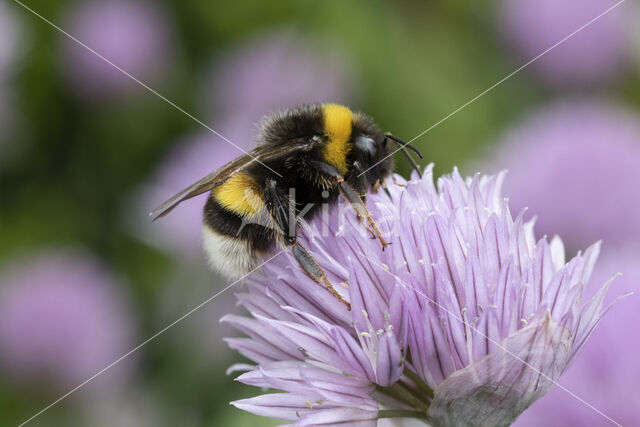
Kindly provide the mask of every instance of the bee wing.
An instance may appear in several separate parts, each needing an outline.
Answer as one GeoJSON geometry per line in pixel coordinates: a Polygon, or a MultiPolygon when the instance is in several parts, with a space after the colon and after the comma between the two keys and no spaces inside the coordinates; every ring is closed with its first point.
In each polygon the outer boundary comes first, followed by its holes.
{"type": "Polygon", "coordinates": [[[268,144],[257,147],[246,154],[235,159],[216,171],[206,176],[195,183],[184,189],[155,209],[149,214],[153,221],[166,215],[179,204],[184,201],[211,190],[221,185],[235,174],[244,170],[249,166],[257,162],[261,163],[267,161],[302,150],[309,150],[309,144],[274,145],[268,144]]]}
{"type": "Polygon", "coordinates": [[[181,202],[201,194],[214,188],[224,182],[224,179],[218,180],[219,172],[217,171],[208,175],[197,182],[179,192],[161,205],[149,213],[153,221],[168,214],[172,210],[181,202]]]}

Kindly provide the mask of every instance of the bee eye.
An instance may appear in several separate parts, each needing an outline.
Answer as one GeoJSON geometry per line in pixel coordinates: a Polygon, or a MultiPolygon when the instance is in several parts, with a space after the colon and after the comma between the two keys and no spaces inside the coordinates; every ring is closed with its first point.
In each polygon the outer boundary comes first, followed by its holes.
{"type": "Polygon", "coordinates": [[[316,143],[321,141],[322,139],[322,137],[318,135],[315,135],[311,137],[311,142],[312,142],[316,143]]]}

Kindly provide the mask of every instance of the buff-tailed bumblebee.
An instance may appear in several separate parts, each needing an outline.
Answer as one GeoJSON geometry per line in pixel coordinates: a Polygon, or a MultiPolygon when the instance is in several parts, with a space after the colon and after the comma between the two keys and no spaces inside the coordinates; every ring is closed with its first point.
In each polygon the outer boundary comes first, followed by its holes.
{"type": "Polygon", "coordinates": [[[364,196],[371,189],[376,190],[392,172],[394,143],[418,169],[405,148],[409,148],[422,157],[416,149],[380,129],[368,115],[334,104],[314,104],[281,111],[264,118],[259,128],[257,147],[180,192],[150,214],[156,219],[165,215],[183,201],[206,192],[210,193],[204,209],[204,246],[212,267],[228,277],[239,277],[251,271],[259,265],[263,256],[278,244],[291,250],[301,267],[312,278],[348,306],[327,279],[326,275],[307,250],[297,242],[297,233],[300,219],[312,216],[322,204],[336,201],[340,195],[350,203],[363,224],[384,248],[388,245],[366,207],[364,196]],[[290,195],[291,188],[295,190],[295,201],[290,195]]]}

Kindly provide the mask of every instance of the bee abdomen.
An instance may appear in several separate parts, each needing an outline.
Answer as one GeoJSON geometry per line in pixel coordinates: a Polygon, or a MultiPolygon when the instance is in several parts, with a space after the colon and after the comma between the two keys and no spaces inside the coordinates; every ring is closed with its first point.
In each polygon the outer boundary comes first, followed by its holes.
{"type": "Polygon", "coordinates": [[[206,224],[203,227],[203,246],[207,254],[209,263],[212,268],[228,278],[237,279],[250,272],[257,267],[260,260],[260,254],[253,250],[250,242],[239,238],[225,235],[214,230],[206,224]]]}
{"type": "Polygon", "coordinates": [[[215,197],[209,197],[204,210],[203,245],[211,267],[228,278],[238,278],[252,271],[262,262],[262,257],[275,245],[274,231],[261,225],[245,220],[233,212],[221,206],[215,197]]]}

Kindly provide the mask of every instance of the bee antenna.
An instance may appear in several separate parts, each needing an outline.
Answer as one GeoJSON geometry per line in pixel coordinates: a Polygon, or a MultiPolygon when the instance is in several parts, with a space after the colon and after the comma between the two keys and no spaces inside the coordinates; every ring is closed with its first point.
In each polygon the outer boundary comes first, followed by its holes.
{"type": "Polygon", "coordinates": [[[422,160],[423,156],[415,147],[413,147],[396,137],[388,133],[384,137],[389,139],[399,146],[399,148],[402,152],[405,157],[416,171],[421,179],[422,175],[420,169],[418,165],[406,149],[407,146],[418,155],[422,160]]]}
{"type": "Polygon", "coordinates": [[[420,151],[411,145],[407,142],[402,141],[402,140],[389,133],[385,133],[385,137],[390,139],[396,143],[397,144],[403,146],[401,147],[406,147],[413,151],[416,155],[417,154],[420,159],[423,159],[423,156],[420,151]]]}

